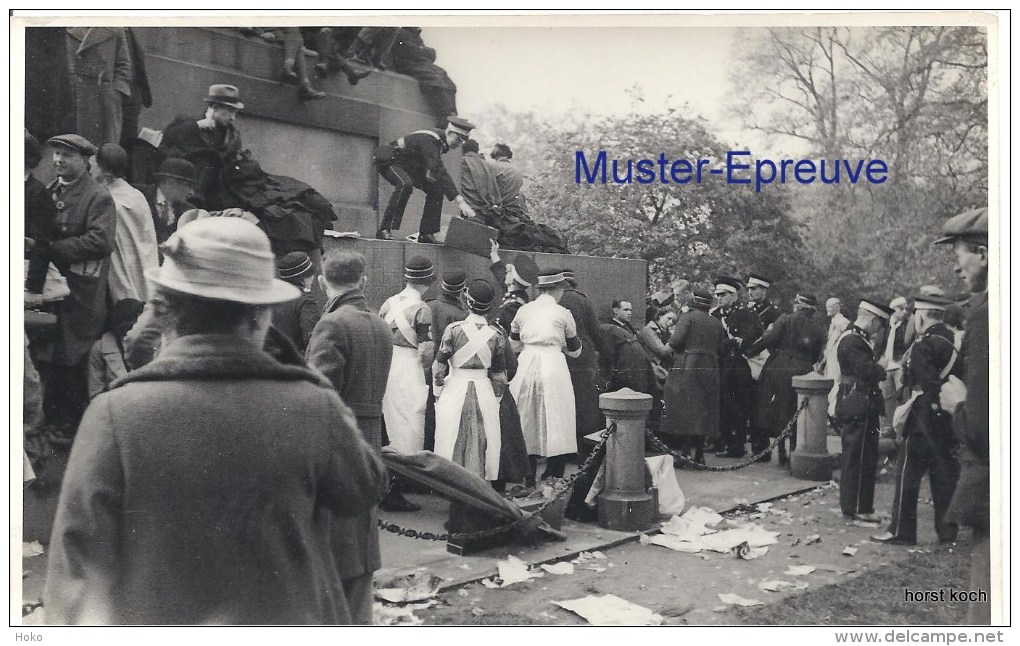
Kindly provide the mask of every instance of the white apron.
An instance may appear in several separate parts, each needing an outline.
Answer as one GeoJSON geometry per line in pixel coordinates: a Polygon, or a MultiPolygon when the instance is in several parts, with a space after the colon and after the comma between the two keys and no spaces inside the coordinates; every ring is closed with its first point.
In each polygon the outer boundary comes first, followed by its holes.
{"type": "Polygon", "coordinates": [[[390,446],[402,453],[413,453],[423,450],[424,441],[425,414],[428,389],[417,349],[400,346],[393,346],[393,353],[384,396],[382,402],[383,415],[390,446]]]}
{"type": "Polygon", "coordinates": [[[577,452],[575,405],[571,379],[564,354],[559,346],[526,344],[519,358],[519,366],[515,377],[510,383],[510,391],[518,406],[524,438],[528,454],[549,457],[577,452]]]}

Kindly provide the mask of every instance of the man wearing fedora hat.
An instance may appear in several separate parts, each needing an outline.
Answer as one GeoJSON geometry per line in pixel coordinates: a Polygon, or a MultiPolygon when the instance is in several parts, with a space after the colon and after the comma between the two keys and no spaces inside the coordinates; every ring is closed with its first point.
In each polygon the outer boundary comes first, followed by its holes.
{"type": "Polygon", "coordinates": [[[840,486],[840,505],[845,519],[878,522],[874,512],[874,494],[878,455],[879,419],[885,410],[880,385],[887,374],[875,358],[871,342],[888,323],[893,311],[876,300],[862,299],[854,322],[837,341],[836,352],[839,374],[834,384],[829,413],[836,421],[836,427],[842,443],[840,486]]]}
{"type": "Polygon", "coordinates": [[[168,158],[162,162],[159,168],[154,174],[156,185],[141,185],[137,187],[145,197],[150,209],[158,243],[162,245],[177,228],[179,217],[186,211],[194,207],[188,203],[194,195],[197,184],[197,171],[192,163],[180,158],[168,158]]]}
{"type": "Polygon", "coordinates": [[[377,149],[375,157],[377,172],[394,187],[377,234],[378,239],[393,240],[392,230],[400,228],[406,204],[415,188],[425,192],[425,202],[419,228],[418,242],[438,244],[434,235],[440,228],[443,197],[456,202],[463,217],[474,217],[475,213],[460,193],[442,161],[442,155],[462,145],[475,125],[461,117],[449,116],[447,130],[427,129],[415,131],[377,149]]]}
{"type": "Polygon", "coordinates": [[[147,273],[163,303],[167,343],[154,361],[129,374],[91,402],[68,464],[51,538],[44,600],[49,624],[344,624],[352,621],[331,550],[329,515],[354,516],[371,508],[383,493],[385,467],[360,434],[354,415],[319,372],[278,362],[261,349],[271,326],[271,305],[298,297],[299,289],[274,277],[274,258],[267,237],[253,224],[236,218],[207,218],[183,228],[167,241],[165,264],[147,273]]]}
{"type": "Polygon", "coordinates": [[[57,210],[55,238],[48,247],[49,258],[66,279],[71,294],[56,305],[57,331],[54,339],[42,344],[38,351],[40,373],[46,384],[46,412],[48,421],[62,428],[67,435],[72,435],[87,402],[85,386],[85,361],[90,348],[102,335],[107,309],[107,284],[110,268],[110,257],[115,245],[116,209],[110,193],[87,172],[88,159],[96,153],[96,147],[80,135],[70,134],[51,138],[47,141],[53,148],[53,162],[57,178],[47,188],[57,210]]]}
{"type": "MultiPolygon", "coordinates": [[[[826,336],[825,331],[815,317],[817,306],[816,296],[802,292],[796,295],[793,312],[780,316],[746,352],[752,357],[767,349],[770,354],[764,365],[759,380],[756,406],[753,423],[754,427],[765,430],[770,437],[776,437],[793,417],[797,408],[797,395],[792,385],[792,377],[812,372],[814,366],[824,355],[826,336]]],[[[785,440],[779,444],[779,465],[786,466],[788,459],[785,440]]],[[[789,442],[791,454],[796,445],[795,435],[791,435],[789,442]]]]}
{"type": "Polygon", "coordinates": [[[194,164],[197,171],[196,195],[203,208],[211,212],[235,208],[252,213],[271,240],[274,252],[281,255],[291,251],[305,251],[317,266],[324,232],[337,217],[329,200],[311,186],[294,178],[267,173],[243,146],[240,133],[234,124],[237,113],[245,107],[237,87],[224,84],[213,84],[203,101],[207,104],[206,113],[198,120],[185,116],[179,117],[164,129],[159,151],[165,157],[180,157],[194,164]]]}
{"type": "Polygon", "coordinates": [[[293,300],[273,306],[273,325],[286,337],[291,341],[299,352],[304,354],[313,330],[322,313],[318,302],[310,291],[315,278],[315,270],[308,255],[302,252],[291,252],[276,260],[278,277],[301,290],[301,295],[293,300]]]}
{"type": "MultiPolygon", "coordinates": [[[[987,206],[953,216],[943,225],[942,236],[935,244],[951,244],[954,260],[954,270],[973,294],[968,302],[961,358],[965,364],[964,382],[967,388],[967,398],[953,413],[953,430],[960,447],[960,476],[945,521],[972,527],[975,541],[971,557],[970,589],[991,591],[990,516],[990,416],[989,391],[990,365],[988,293],[989,247],[987,206]]],[[[969,603],[967,623],[986,625],[991,623],[991,603],[986,601],[969,603]]]]}

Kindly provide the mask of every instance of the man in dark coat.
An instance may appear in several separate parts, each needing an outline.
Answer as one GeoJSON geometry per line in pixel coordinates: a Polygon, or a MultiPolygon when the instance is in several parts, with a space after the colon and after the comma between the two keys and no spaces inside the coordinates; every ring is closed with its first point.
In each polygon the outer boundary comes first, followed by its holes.
{"type": "Polygon", "coordinates": [[[945,514],[956,486],[958,467],[955,456],[956,444],[952,434],[950,412],[943,409],[940,402],[941,385],[951,373],[958,377],[963,373],[952,333],[943,322],[945,307],[952,302],[942,297],[917,295],[915,299],[915,314],[911,322],[919,329],[914,342],[903,356],[903,385],[910,411],[902,430],[902,437],[899,445],[896,484],[891,523],[886,534],[871,537],[877,542],[914,545],[917,538],[917,507],[921,480],[927,471],[929,475],[935,514],[935,526],[940,542],[949,543],[956,539],[957,525],[945,522],[945,514]]]}
{"type": "Polygon", "coordinates": [[[117,27],[73,27],[67,29],[67,47],[71,62],[72,84],[75,94],[76,132],[92,142],[97,147],[105,143],[119,143],[122,130],[122,99],[131,95],[134,72],[125,29],[117,27]]]}
{"type": "MultiPolygon", "coordinates": [[[[357,252],[341,251],[327,254],[319,281],[329,298],[323,315],[313,332],[307,351],[308,362],[329,380],[343,401],[352,408],[363,437],[381,457],[382,419],[382,398],[385,390],[392,351],[389,325],[368,306],[363,290],[365,282],[363,256],[357,252]]],[[[376,520],[377,512],[374,507],[358,516],[334,519],[333,547],[354,624],[372,624],[372,573],[381,566],[376,520]]]]}
{"type": "Polygon", "coordinates": [[[129,53],[132,64],[132,75],[130,87],[130,95],[121,95],[122,105],[122,126],[120,140],[120,146],[130,153],[132,148],[132,144],[139,132],[139,120],[141,111],[143,107],[147,108],[152,106],[152,97],[145,64],[145,53],[133,28],[124,28],[129,53]]]}
{"type": "Polygon", "coordinates": [[[420,89],[438,119],[444,119],[457,113],[456,104],[456,95],[457,87],[444,69],[436,64],[436,50],[425,45],[421,37],[421,27],[404,27],[399,30],[391,50],[395,71],[401,74],[406,74],[418,81],[420,89]]]}
{"type": "Polygon", "coordinates": [[[739,458],[745,455],[745,443],[754,403],[755,386],[748,363],[743,353],[761,336],[762,328],[758,317],[749,309],[739,303],[740,280],[723,275],[716,279],[715,292],[718,306],[711,312],[722,324],[727,333],[728,341],[720,362],[720,444],[717,457],[739,458]]]}
{"type": "Polygon", "coordinates": [[[418,242],[435,244],[439,242],[434,235],[440,230],[443,197],[456,202],[463,217],[473,217],[477,215],[457,189],[442,160],[442,155],[460,146],[468,137],[475,126],[466,120],[451,115],[446,130],[434,129],[419,130],[377,148],[375,161],[377,172],[394,187],[377,234],[378,239],[393,240],[392,230],[400,228],[407,202],[416,187],[425,193],[425,201],[419,227],[418,242]]]}
{"type": "Polygon", "coordinates": [[[29,261],[25,287],[28,292],[35,294],[42,294],[49,263],[48,246],[56,236],[56,220],[58,212],[47,188],[33,176],[32,172],[41,162],[41,147],[36,139],[26,129],[25,136],[25,209],[24,213],[25,233],[25,256],[29,261]]]}
{"type": "Polygon", "coordinates": [[[703,453],[705,440],[715,440],[719,434],[719,396],[720,392],[719,357],[724,352],[727,336],[722,324],[708,313],[712,303],[712,294],[706,290],[698,289],[693,292],[689,311],[680,314],[668,343],[674,349],[674,357],[664,390],[664,411],[660,432],[668,438],[678,439],[694,451],[693,461],[704,463],[703,453]]]}
{"type": "Polygon", "coordinates": [[[495,310],[493,316],[496,323],[509,335],[511,324],[521,306],[530,301],[528,289],[537,282],[539,268],[531,258],[522,254],[518,254],[513,263],[504,263],[499,256],[499,244],[492,240],[490,254],[490,269],[498,285],[505,289],[500,304],[495,310]]]}
{"type": "Polygon", "coordinates": [[[57,236],[48,247],[49,258],[66,278],[71,294],[56,305],[57,323],[56,338],[38,349],[39,370],[45,384],[47,420],[62,427],[67,434],[72,434],[87,403],[85,366],[87,355],[93,344],[102,336],[107,310],[107,283],[116,230],[116,209],[109,192],[95,181],[86,170],[87,159],[97,151],[90,142],[78,135],[63,135],[47,140],[53,147],[54,167],[58,178],[47,187],[58,212],[55,222],[57,236]]]}
{"type": "Polygon", "coordinates": [[[781,316],[781,312],[766,296],[771,283],[770,279],[758,274],[750,274],[746,284],[749,302],[747,307],[757,315],[764,331],[781,316]]]}
{"type": "Polygon", "coordinates": [[[386,471],[375,450],[361,438],[354,415],[317,371],[280,363],[261,350],[272,320],[268,305],[297,296],[297,289],[274,278],[269,240],[255,225],[236,218],[207,218],[182,229],[169,241],[165,265],[146,274],[166,302],[168,343],[154,361],[124,378],[90,404],[70,457],[51,537],[44,598],[47,624],[343,624],[351,621],[330,544],[331,514],[347,517],[365,513],[380,498],[386,471]]]}
{"type": "MultiPolygon", "coordinates": [[[[792,377],[809,373],[824,354],[826,333],[815,317],[817,301],[813,295],[797,294],[793,313],[780,316],[747,351],[750,356],[757,355],[767,348],[770,354],[764,366],[758,383],[757,402],[753,423],[755,428],[764,430],[770,437],[777,437],[797,411],[797,395],[792,385],[792,377]]],[[[779,465],[786,465],[788,460],[784,442],[779,444],[779,465]]],[[[796,447],[795,435],[790,435],[790,453],[796,447]]]]}
{"type": "MultiPolygon", "coordinates": [[[[438,298],[427,299],[426,303],[432,312],[432,328],[434,337],[437,341],[442,339],[446,329],[451,323],[463,320],[467,317],[468,313],[462,300],[462,294],[466,284],[466,274],[460,270],[448,270],[443,273],[438,298]]],[[[435,404],[436,398],[431,387],[429,389],[426,405],[425,435],[424,446],[425,450],[433,450],[435,439],[435,404]]],[[[432,384],[431,361],[426,368],[426,382],[432,384]]]]}
{"type": "Polygon", "coordinates": [[[599,397],[605,388],[600,363],[606,350],[596,314],[588,296],[577,289],[578,283],[571,268],[561,270],[568,285],[558,304],[572,313],[577,329],[577,336],[581,343],[581,354],[576,357],[567,356],[567,362],[574,394],[577,442],[578,448],[583,446],[583,437],[605,427],[605,420],[599,405],[599,397]]]}
{"type": "Polygon", "coordinates": [[[608,391],[614,391],[623,388],[629,388],[636,391],[652,394],[654,377],[651,371],[651,366],[637,331],[630,322],[633,309],[631,302],[622,300],[615,300],[612,305],[614,316],[609,322],[600,325],[603,347],[606,353],[602,356],[609,382],[608,391]]]}
{"type": "Polygon", "coordinates": [[[177,228],[180,215],[194,207],[188,202],[194,195],[197,184],[197,171],[194,165],[186,160],[178,158],[168,158],[162,162],[159,168],[154,174],[156,185],[137,185],[138,190],[144,195],[151,211],[157,240],[162,245],[177,228]]]}
{"type": "Polygon", "coordinates": [[[293,178],[266,173],[248,151],[243,149],[240,134],[233,122],[238,111],[244,108],[237,87],[229,85],[217,84],[210,86],[208,96],[203,99],[208,107],[202,119],[180,117],[165,128],[159,150],[163,157],[180,157],[194,164],[198,172],[196,198],[207,211],[217,211],[236,208],[253,213],[259,220],[259,225],[270,237],[275,255],[282,255],[291,251],[303,251],[313,258],[313,264],[318,266],[324,232],[337,218],[329,201],[312,187],[293,178]]]}
{"type": "MultiPolygon", "coordinates": [[[[953,431],[962,448],[960,456],[960,476],[945,521],[973,527],[975,542],[971,557],[970,590],[985,590],[991,595],[990,515],[989,358],[988,266],[989,257],[987,208],[980,208],[951,217],[943,226],[943,237],[935,244],[951,244],[955,258],[954,269],[973,294],[968,305],[962,354],[965,370],[966,399],[953,414],[953,431]]],[[[967,623],[985,625],[991,623],[991,603],[987,601],[969,604],[967,623]]]]}
{"type": "Polygon", "coordinates": [[[860,303],[856,320],[837,341],[836,353],[840,372],[836,386],[834,416],[842,444],[840,486],[840,505],[845,519],[878,522],[874,512],[874,493],[878,454],[879,422],[884,406],[880,385],[887,374],[875,359],[870,342],[888,322],[892,310],[876,301],[864,299],[860,303]]]}
{"type": "Polygon", "coordinates": [[[278,277],[301,290],[301,295],[296,299],[273,306],[273,324],[294,346],[302,355],[305,351],[313,330],[321,316],[319,303],[312,293],[312,285],[315,280],[315,270],[308,255],[302,252],[292,252],[276,260],[278,277]]]}

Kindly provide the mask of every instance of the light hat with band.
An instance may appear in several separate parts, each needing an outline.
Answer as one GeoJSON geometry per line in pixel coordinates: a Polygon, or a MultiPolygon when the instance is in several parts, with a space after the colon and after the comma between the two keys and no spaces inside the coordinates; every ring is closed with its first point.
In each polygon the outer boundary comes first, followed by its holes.
{"type": "Polygon", "coordinates": [[[866,299],[861,299],[858,309],[866,311],[883,320],[888,321],[893,313],[893,310],[875,301],[866,299]]]}
{"type": "Polygon", "coordinates": [[[468,286],[465,292],[465,300],[468,307],[473,313],[480,314],[484,314],[489,311],[495,299],[495,290],[489,282],[483,279],[474,279],[468,286]]]}
{"type": "Polygon", "coordinates": [[[240,218],[203,218],[179,229],[160,247],[164,254],[163,266],[148,269],[145,273],[147,279],[158,286],[172,291],[199,297],[255,305],[268,305],[293,300],[301,294],[298,288],[276,277],[276,265],[268,237],[255,225],[240,218]]]}
{"type": "Polygon", "coordinates": [[[952,300],[939,295],[933,295],[919,294],[914,297],[914,310],[924,310],[945,311],[948,306],[954,303],[952,300]]]}
{"type": "Polygon", "coordinates": [[[239,99],[239,91],[236,86],[225,84],[214,84],[209,87],[208,96],[203,99],[203,101],[210,104],[216,103],[226,105],[241,111],[245,106],[239,99]]]}
{"type": "Polygon", "coordinates": [[[466,282],[466,275],[464,271],[455,269],[443,272],[441,287],[442,290],[451,294],[458,294],[464,290],[466,282]]]}
{"type": "Polygon", "coordinates": [[[798,293],[795,297],[795,303],[800,306],[812,308],[817,308],[818,304],[817,298],[814,295],[798,293]]]}
{"type": "Polygon", "coordinates": [[[718,276],[715,281],[715,294],[719,295],[723,293],[739,293],[740,283],[738,279],[726,276],[718,276]]]}
{"type": "Polygon", "coordinates": [[[307,254],[299,251],[295,251],[287,254],[276,261],[278,277],[289,282],[298,281],[313,273],[313,266],[311,260],[307,254]]]}
{"type": "Polygon", "coordinates": [[[473,123],[463,118],[455,116],[450,116],[448,119],[447,131],[456,133],[466,138],[470,136],[470,132],[476,127],[473,123]]]}
{"type": "Polygon", "coordinates": [[[553,287],[560,285],[565,284],[566,280],[561,270],[556,269],[552,270],[543,270],[538,276],[537,286],[540,288],[553,287]]]}
{"type": "Polygon", "coordinates": [[[889,303],[888,307],[894,310],[900,307],[906,307],[908,303],[905,297],[900,296],[895,298],[889,303]]]}
{"type": "Polygon", "coordinates": [[[748,288],[759,287],[766,289],[770,288],[771,280],[760,275],[754,274],[750,274],[747,281],[746,285],[748,288]]]}
{"type": "Polygon", "coordinates": [[[427,258],[420,256],[415,256],[408,260],[404,268],[404,278],[409,281],[420,283],[427,283],[431,282],[435,275],[433,262],[427,258]]]}

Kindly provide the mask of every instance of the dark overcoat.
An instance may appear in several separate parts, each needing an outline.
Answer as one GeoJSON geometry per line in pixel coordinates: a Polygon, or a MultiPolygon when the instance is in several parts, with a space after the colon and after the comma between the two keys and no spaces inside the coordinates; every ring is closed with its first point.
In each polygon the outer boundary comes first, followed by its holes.
{"type": "Polygon", "coordinates": [[[106,27],[74,27],[67,29],[67,48],[75,97],[76,133],[81,135],[97,146],[107,143],[120,143],[122,120],[122,97],[130,96],[134,74],[132,60],[124,28],[106,27]]]}
{"type": "Polygon", "coordinates": [[[766,330],[761,338],[750,347],[747,355],[754,356],[767,349],[771,352],[763,368],[758,384],[757,402],[753,422],[754,427],[766,429],[775,437],[796,413],[797,397],[792,385],[792,377],[812,372],[815,363],[821,360],[826,345],[826,332],[815,319],[811,310],[800,310],[794,313],[782,315],[766,330]]]}
{"type": "Polygon", "coordinates": [[[92,401],[79,428],[63,484],[51,540],[44,602],[47,623],[176,624],[299,624],[350,623],[339,575],[329,547],[329,516],[362,514],[379,500],[385,484],[385,468],[373,449],[360,437],[353,414],[321,376],[305,368],[282,365],[248,342],[230,335],[189,335],[172,342],[152,363],[132,373],[92,401]]]}
{"type": "Polygon", "coordinates": [[[609,369],[609,391],[627,388],[640,392],[652,394],[654,381],[649,360],[635,330],[625,327],[614,320],[609,323],[601,324],[601,332],[606,353],[605,362],[609,369]]]}
{"type": "Polygon", "coordinates": [[[989,428],[989,321],[987,291],[973,295],[969,303],[962,354],[964,362],[967,400],[957,408],[953,416],[953,431],[962,448],[960,458],[960,475],[946,520],[988,531],[990,520],[989,428]]]}
{"type": "MultiPolygon", "coordinates": [[[[78,365],[101,336],[106,319],[107,281],[110,268],[110,255],[114,247],[116,230],[116,210],[111,194],[87,173],[83,173],[78,179],[63,188],[55,202],[57,207],[56,226],[56,238],[49,247],[49,258],[66,278],[71,293],[57,305],[57,337],[52,347],[42,351],[41,358],[63,366],[78,365]]],[[[52,194],[57,185],[56,179],[47,189],[52,194]]]]}
{"type": "Polygon", "coordinates": [[[674,349],[674,357],[664,390],[664,417],[659,431],[671,435],[700,436],[713,439],[719,435],[720,356],[724,349],[727,337],[721,323],[707,312],[699,309],[692,309],[688,312],[680,313],[668,344],[674,349]]]}
{"type": "MultiPolygon", "coordinates": [[[[355,412],[363,438],[381,455],[382,439],[382,398],[385,390],[393,349],[389,325],[368,305],[362,290],[353,290],[330,299],[321,318],[313,330],[306,354],[309,365],[327,378],[341,398],[355,412]]],[[[341,577],[347,579],[375,571],[381,566],[378,532],[376,526],[377,511],[374,507],[356,516],[334,519],[332,542],[341,577]]]]}
{"type": "Polygon", "coordinates": [[[590,300],[586,295],[572,288],[567,288],[558,304],[570,311],[576,324],[578,338],[581,342],[581,354],[577,357],[566,357],[574,393],[577,429],[578,438],[604,428],[605,422],[599,406],[599,397],[604,388],[603,379],[599,368],[600,356],[605,352],[598,320],[590,300]]]}

